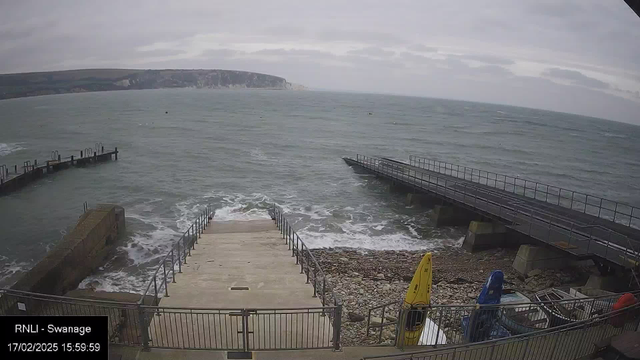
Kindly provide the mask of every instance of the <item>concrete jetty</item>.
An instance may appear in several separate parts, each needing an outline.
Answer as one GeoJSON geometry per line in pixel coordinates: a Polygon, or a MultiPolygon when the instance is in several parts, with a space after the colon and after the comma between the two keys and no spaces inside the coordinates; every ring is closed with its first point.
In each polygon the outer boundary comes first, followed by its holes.
{"type": "Polygon", "coordinates": [[[306,280],[278,229],[272,220],[213,222],[204,230],[187,263],[182,265],[182,273],[176,274],[176,282],[168,284],[169,296],[161,299],[162,311],[150,321],[149,332],[151,347],[243,350],[248,348],[252,350],[286,348],[329,348],[333,339],[333,330],[331,321],[320,301],[314,294],[313,288],[306,280]]]}

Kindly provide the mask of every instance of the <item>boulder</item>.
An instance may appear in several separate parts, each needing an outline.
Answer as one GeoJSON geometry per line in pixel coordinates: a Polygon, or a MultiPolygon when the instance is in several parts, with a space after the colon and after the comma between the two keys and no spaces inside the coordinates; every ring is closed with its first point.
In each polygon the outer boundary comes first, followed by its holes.
{"type": "Polygon", "coordinates": [[[353,312],[349,312],[348,315],[349,321],[354,322],[361,322],[365,320],[365,318],[363,315],[353,312]]]}

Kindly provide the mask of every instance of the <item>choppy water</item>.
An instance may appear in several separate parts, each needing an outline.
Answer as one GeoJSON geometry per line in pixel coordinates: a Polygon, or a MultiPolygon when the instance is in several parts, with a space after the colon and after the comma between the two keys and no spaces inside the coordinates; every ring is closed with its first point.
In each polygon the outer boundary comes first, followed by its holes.
{"type": "Polygon", "coordinates": [[[374,249],[405,249],[432,248],[459,241],[463,234],[458,228],[433,229],[426,211],[406,207],[402,195],[389,193],[372,177],[355,174],[340,158],[360,153],[405,159],[414,154],[543,181],[640,206],[640,127],[566,114],[486,104],[395,96],[313,92],[172,90],[135,91],[77,94],[0,101],[0,165],[21,165],[25,160],[48,159],[53,149],[66,157],[101,141],[108,149],[118,145],[121,160],[82,169],[71,169],[45,178],[18,192],[0,198],[0,285],[10,284],[20,272],[37,262],[63,235],[82,211],[82,203],[118,203],[126,208],[128,237],[103,272],[89,280],[99,280],[99,288],[136,291],[152,264],[163,256],[202,204],[213,204],[219,220],[267,218],[266,208],[274,201],[285,209],[306,242],[313,247],[343,246],[374,249]]]}

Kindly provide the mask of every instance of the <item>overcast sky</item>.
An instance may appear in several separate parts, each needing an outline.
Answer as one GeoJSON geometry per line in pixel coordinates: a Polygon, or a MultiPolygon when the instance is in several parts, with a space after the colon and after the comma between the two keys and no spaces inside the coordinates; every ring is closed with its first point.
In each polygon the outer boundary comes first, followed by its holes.
{"type": "Polygon", "coordinates": [[[102,0],[54,1],[0,0],[0,73],[103,67],[140,68],[218,68],[263,72],[284,77],[289,81],[317,89],[390,93],[500,103],[569,112],[640,124],[640,18],[621,0],[474,0],[360,1],[352,0],[284,1],[268,0],[254,1],[230,0],[172,1],[102,0]]]}

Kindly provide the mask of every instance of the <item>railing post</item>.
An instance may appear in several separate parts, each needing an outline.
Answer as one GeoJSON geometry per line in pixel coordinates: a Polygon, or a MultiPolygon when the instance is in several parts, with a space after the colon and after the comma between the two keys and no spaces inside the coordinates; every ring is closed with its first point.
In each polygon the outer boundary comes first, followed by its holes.
{"type": "MultiPolygon", "coordinates": [[[[323,274],[322,289],[322,303],[323,307],[326,306],[326,275],[323,274]]],[[[324,310],[323,313],[324,315],[324,310]]]]}
{"type": "Polygon", "coordinates": [[[154,294],[155,304],[153,305],[158,306],[159,304],[158,295],[157,282],[157,278],[155,274],[154,274],[153,278],[154,284],[154,294]]]}
{"type": "Polygon", "coordinates": [[[333,340],[334,346],[333,350],[336,351],[340,351],[341,346],[340,345],[341,326],[342,322],[341,316],[342,314],[342,305],[340,302],[335,308],[335,313],[333,321],[333,327],[334,333],[333,340]]]}
{"type": "Polygon", "coordinates": [[[313,288],[314,290],[313,297],[317,297],[317,270],[315,266],[314,265],[313,272],[313,288]]]}
{"type": "MultiPolygon", "coordinates": [[[[139,324],[140,329],[141,333],[143,349],[144,351],[148,351],[149,349],[149,337],[147,323],[145,319],[145,317],[144,310],[140,304],[138,304],[137,308],[139,324]]],[[[144,297],[143,299],[143,305],[144,303],[144,297]]]]}
{"type": "Polygon", "coordinates": [[[183,238],[182,236],[180,240],[178,240],[177,247],[178,257],[179,273],[182,273],[181,268],[182,263],[180,247],[180,241],[184,239],[183,238]]]}
{"type": "Polygon", "coordinates": [[[163,279],[165,290],[165,296],[169,297],[168,290],[167,282],[166,267],[166,259],[163,259],[163,279]]]}
{"type": "Polygon", "coordinates": [[[172,274],[172,282],[175,283],[175,264],[174,255],[174,251],[172,248],[171,253],[171,258],[172,268],[171,266],[172,274]]]}

